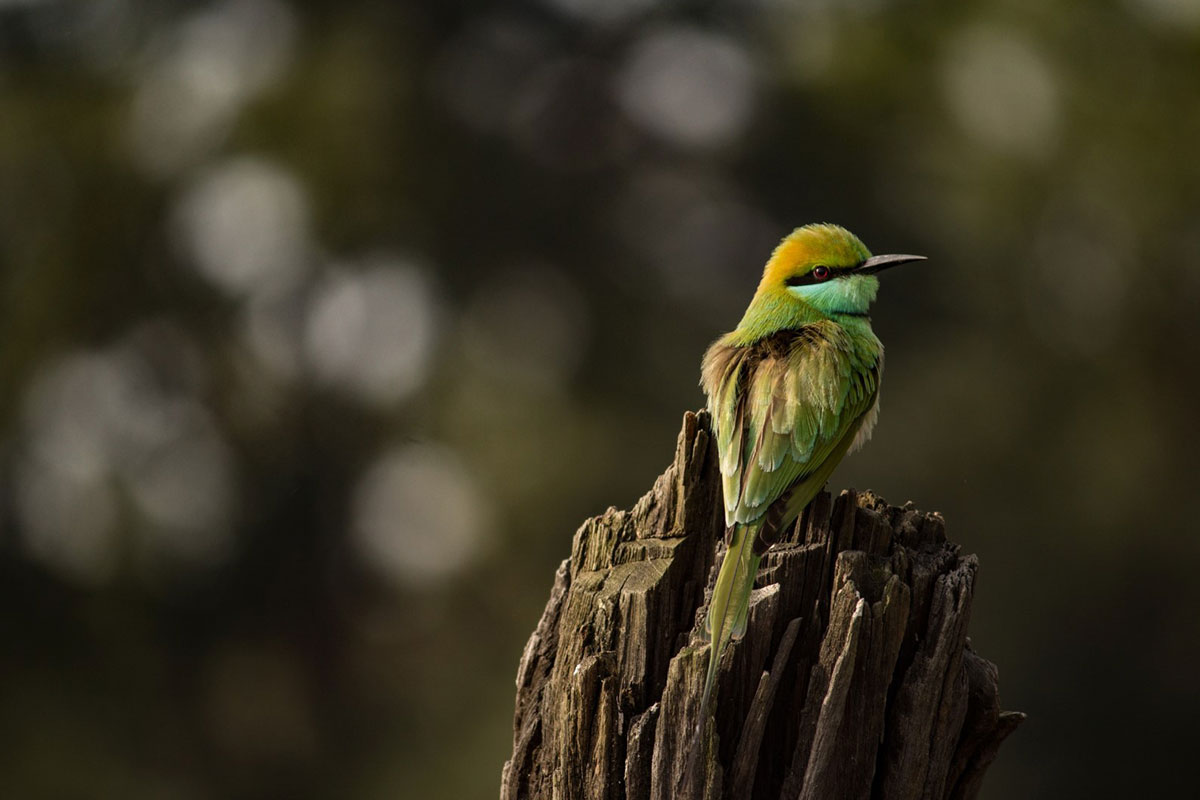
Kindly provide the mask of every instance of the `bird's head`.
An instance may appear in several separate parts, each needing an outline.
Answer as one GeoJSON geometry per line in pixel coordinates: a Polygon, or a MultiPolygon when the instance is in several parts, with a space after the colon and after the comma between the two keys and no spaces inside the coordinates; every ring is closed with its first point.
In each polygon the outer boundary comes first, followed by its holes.
{"type": "Polygon", "coordinates": [[[740,327],[761,336],[772,327],[776,329],[825,317],[833,318],[865,316],[877,293],[878,283],[877,273],[894,266],[925,259],[915,255],[888,255],[874,256],[856,236],[844,228],[829,224],[812,224],[797,229],[782,240],[767,263],[759,287],[740,327]]]}

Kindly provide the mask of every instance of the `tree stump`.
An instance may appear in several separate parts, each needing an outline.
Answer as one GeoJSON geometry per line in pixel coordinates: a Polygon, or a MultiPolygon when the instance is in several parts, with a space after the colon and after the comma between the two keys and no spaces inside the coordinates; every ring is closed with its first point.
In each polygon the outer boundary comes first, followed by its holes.
{"type": "Polygon", "coordinates": [[[726,648],[718,678],[715,713],[697,737],[700,698],[710,647],[703,634],[707,602],[715,576],[714,555],[724,531],[719,475],[706,413],[685,415],[673,463],[630,511],[611,510],[585,522],[574,537],[570,558],[560,565],[543,615],[526,647],[518,670],[513,754],[503,769],[501,798],[593,798],[597,800],[700,798],[959,800],[974,797],[999,746],[1025,715],[1000,710],[995,666],[974,653],[966,635],[978,560],[946,540],[942,516],[887,504],[869,492],[822,493],[762,560],[745,637],[726,648]]]}

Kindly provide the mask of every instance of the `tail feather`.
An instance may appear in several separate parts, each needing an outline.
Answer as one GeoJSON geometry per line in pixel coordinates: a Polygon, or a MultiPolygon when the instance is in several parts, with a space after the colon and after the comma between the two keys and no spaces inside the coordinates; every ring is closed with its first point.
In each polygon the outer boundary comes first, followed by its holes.
{"type": "Polygon", "coordinates": [[[706,751],[705,731],[709,720],[709,705],[714,691],[722,655],[730,640],[742,636],[746,629],[750,596],[761,556],[756,550],[755,543],[759,527],[739,524],[732,529],[725,557],[718,574],[711,599],[706,627],[711,641],[706,677],[690,756],[681,777],[678,796],[701,796],[702,791],[695,788],[703,784],[702,757],[706,751]]]}
{"type": "Polygon", "coordinates": [[[712,594],[707,625],[711,640],[709,659],[701,707],[702,720],[707,713],[722,655],[730,639],[741,637],[745,632],[748,613],[749,599],[761,557],[754,545],[758,528],[739,524],[735,527],[712,594]]]}

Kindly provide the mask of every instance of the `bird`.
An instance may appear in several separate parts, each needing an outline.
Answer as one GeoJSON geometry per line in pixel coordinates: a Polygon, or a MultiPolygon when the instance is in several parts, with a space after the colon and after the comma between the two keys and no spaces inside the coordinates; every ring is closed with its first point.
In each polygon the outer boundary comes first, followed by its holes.
{"type": "Polygon", "coordinates": [[[872,255],[860,239],[843,227],[822,222],[797,228],[780,242],[765,265],[761,281],[737,327],[712,343],[702,359],[701,380],[717,448],[725,518],[726,553],[712,591],[706,629],[710,645],[697,737],[703,730],[723,653],[731,640],[740,638],[746,630],[750,596],[762,556],[821,490],[842,458],[868,441],[877,420],[884,348],[872,329],[869,311],[878,291],[878,273],[898,265],[925,260],[924,255],[872,255]]]}

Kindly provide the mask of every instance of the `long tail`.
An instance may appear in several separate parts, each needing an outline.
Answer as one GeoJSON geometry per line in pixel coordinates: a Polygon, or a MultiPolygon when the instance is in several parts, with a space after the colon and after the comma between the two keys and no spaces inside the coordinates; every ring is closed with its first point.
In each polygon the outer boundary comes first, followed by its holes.
{"type": "Polygon", "coordinates": [[[715,584],[710,604],[707,628],[711,643],[705,683],[690,755],[677,788],[677,797],[703,797],[702,755],[707,751],[705,732],[709,717],[709,703],[714,691],[721,658],[725,648],[732,638],[740,638],[746,631],[749,600],[761,556],[754,551],[759,525],[749,526],[738,524],[731,531],[727,550],[715,584]]]}
{"type": "Polygon", "coordinates": [[[745,633],[750,595],[761,558],[754,545],[758,530],[758,525],[748,526],[740,524],[734,526],[726,554],[716,581],[710,605],[707,627],[711,640],[711,645],[701,708],[701,725],[706,716],[723,652],[731,639],[740,637],[745,633]]]}

